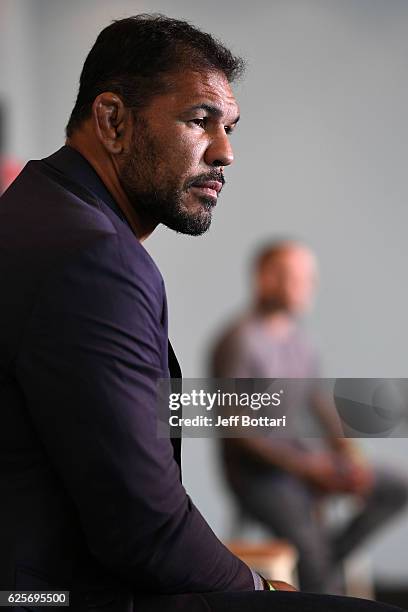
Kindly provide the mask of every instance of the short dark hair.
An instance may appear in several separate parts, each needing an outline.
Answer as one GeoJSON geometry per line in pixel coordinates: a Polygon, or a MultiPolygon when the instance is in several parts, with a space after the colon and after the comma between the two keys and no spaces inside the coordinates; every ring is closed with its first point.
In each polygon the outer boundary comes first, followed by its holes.
{"type": "Polygon", "coordinates": [[[66,128],[67,137],[90,115],[93,101],[102,91],[111,91],[119,95],[126,106],[139,110],[145,106],[154,95],[163,91],[166,87],[164,76],[185,69],[211,69],[223,72],[230,83],[242,74],[244,67],[244,60],[235,56],[219,41],[183,20],[172,19],[160,14],[140,14],[116,21],[101,31],[84,64],[80,79],[78,96],[66,128]]]}
{"type": "Polygon", "coordinates": [[[283,238],[278,238],[265,244],[257,251],[253,260],[253,269],[256,271],[262,270],[265,264],[271,262],[283,253],[297,247],[305,247],[304,243],[300,240],[292,238],[283,238]]]}

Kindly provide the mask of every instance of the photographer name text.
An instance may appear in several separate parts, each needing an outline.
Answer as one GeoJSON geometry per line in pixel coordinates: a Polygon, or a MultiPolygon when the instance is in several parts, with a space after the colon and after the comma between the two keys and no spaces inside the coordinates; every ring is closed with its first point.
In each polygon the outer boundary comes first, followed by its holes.
{"type": "Polygon", "coordinates": [[[275,418],[263,416],[261,417],[251,417],[247,415],[232,415],[228,417],[219,416],[215,419],[211,417],[200,415],[191,418],[187,417],[180,417],[176,415],[169,416],[169,423],[171,427],[205,427],[209,428],[216,427],[247,427],[286,428],[286,416],[275,418]]]}

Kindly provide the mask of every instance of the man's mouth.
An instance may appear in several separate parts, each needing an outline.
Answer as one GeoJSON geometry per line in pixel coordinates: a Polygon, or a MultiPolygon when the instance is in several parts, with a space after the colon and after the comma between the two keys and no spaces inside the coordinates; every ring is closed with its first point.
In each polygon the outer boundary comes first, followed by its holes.
{"type": "Polygon", "coordinates": [[[216,201],[221,190],[223,186],[223,182],[216,180],[212,180],[206,179],[208,180],[199,180],[195,182],[191,185],[191,188],[198,191],[201,195],[212,198],[216,201]]]}

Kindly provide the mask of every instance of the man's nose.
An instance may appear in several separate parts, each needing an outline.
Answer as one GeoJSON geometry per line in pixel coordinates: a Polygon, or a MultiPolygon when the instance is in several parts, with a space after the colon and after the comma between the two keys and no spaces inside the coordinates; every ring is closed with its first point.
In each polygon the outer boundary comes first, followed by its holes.
{"type": "Polygon", "coordinates": [[[212,167],[227,166],[233,163],[234,157],[232,148],[228,136],[223,128],[207,147],[204,158],[207,165],[212,167]]]}

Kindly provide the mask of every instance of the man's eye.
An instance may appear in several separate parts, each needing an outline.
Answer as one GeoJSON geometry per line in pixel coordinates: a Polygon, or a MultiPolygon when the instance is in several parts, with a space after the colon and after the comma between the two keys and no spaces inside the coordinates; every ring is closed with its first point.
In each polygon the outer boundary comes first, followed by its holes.
{"type": "Polygon", "coordinates": [[[193,123],[204,129],[205,129],[206,125],[206,118],[198,118],[191,120],[191,123],[193,123]]]}

